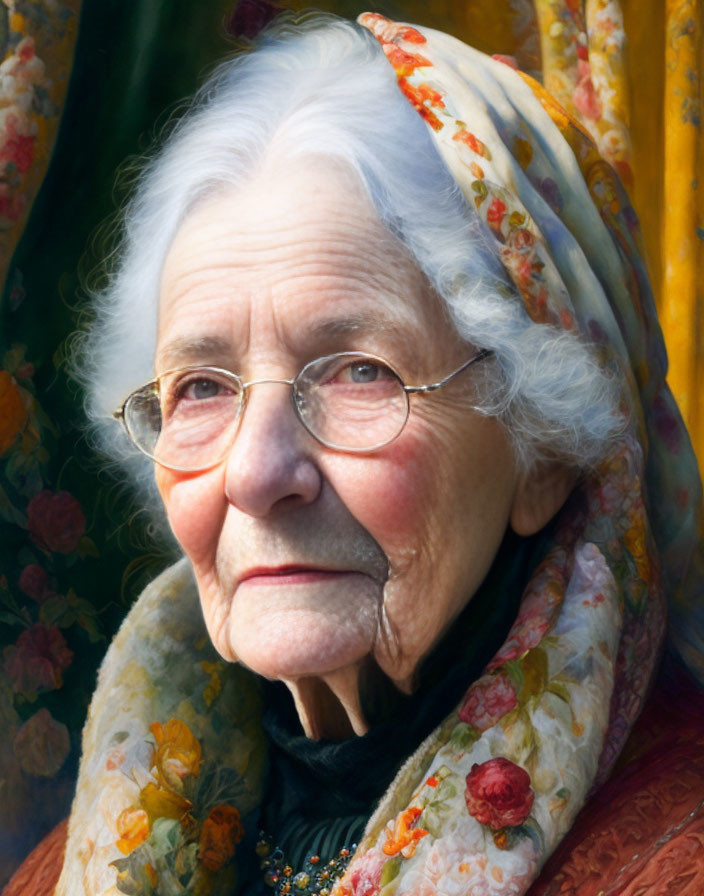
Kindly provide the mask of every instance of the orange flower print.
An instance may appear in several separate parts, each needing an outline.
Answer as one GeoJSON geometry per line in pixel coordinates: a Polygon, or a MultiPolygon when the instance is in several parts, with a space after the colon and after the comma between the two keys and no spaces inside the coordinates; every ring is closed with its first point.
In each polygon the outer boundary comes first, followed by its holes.
{"type": "Polygon", "coordinates": [[[4,454],[14,443],[17,437],[23,430],[27,421],[28,414],[19,392],[9,371],[0,369],[0,455],[4,454]]]}
{"type": "Polygon", "coordinates": [[[409,53],[393,43],[383,43],[382,46],[385,54],[399,76],[408,76],[417,68],[431,65],[430,61],[421,55],[417,54],[409,53]]]}
{"type": "Polygon", "coordinates": [[[149,827],[147,811],[137,808],[129,808],[122,811],[117,819],[116,826],[120,838],[116,844],[119,850],[126,856],[147,840],[149,833],[149,827]]]}
{"type": "Polygon", "coordinates": [[[416,87],[410,84],[405,77],[398,76],[398,84],[402,92],[420,115],[436,131],[442,129],[443,125],[433,111],[424,104],[430,100],[435,106],[442,105],[442,98],[440,94],[425,84],[416,87]],[[435,98],[439,99],[439,103],[435,98]]]}
{"type": "Polygon", "coordinates": [[[418,85],[416,89],[417,95],[422,101],[425,104],[439,108],[445,108],[443,97],[443,94],[425,82],[418,85]]]}
{"type": "Polygon", "coordinates": [[[427,42],[426,38],[416,29],[410,26],[401,26],[398,36],[401,39],[411,43],[422,44],[427,42]]]}
{"type": "Polygon", "coordinates": [[[228,806],[216,806],[209,814],[202,827],[199,840],[198,857],[202,864],[211,871],[217,871],[225,865],[234,855],[236,844],[240,842],[244,834],[238,809],[228,806]]]}
{"type": "Polygon", "coordinates": [[[492,199],[487,211],[487,222],[493,231],[500,235],[501,225],[506,213],[507,208],[506,204],[497,197],[492,199]]]}
{"type": "Polygon", "coordinates": [[[201,747],[197,739],[185,723],[177,719],[171,719],[166,725],[156,722],[150,726],[150,730],[155,737],[157,748],[154,752],[152,762],[156,770],[156,777],[161,784],[180,793],[183,789],[183,779],[190,775],[199,776],[201,760],[201,747]]]}
{"type": "Polygon", "coordinates": [[[491,160],[491,154],[487,146],[478,138],[461,125],[453,136],[453,140],[464,144],[470,148],[474,153],[487,159],[488,161],[491,160]]]}
{"type": "Polygon", "coordinates": [[[400,852],[404,858],[411,858],[415,852],[419,840],[426,836],[428,832],[424,829],[416,826],[418,820],[423,810],[418,807],[410,807],[399,815],[396,819],[393,829],[387,828],[386,833],[386,841],[382,848],[384,853],[388,856],[394,856],[400,852]]]}

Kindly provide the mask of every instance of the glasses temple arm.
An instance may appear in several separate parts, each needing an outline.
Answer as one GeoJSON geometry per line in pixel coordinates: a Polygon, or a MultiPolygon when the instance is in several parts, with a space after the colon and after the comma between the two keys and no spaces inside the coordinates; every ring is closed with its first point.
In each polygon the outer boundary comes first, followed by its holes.
{"type": "Polygon", "coordinates": [[[467,361],[457,369],[438,382],[430,384],[415,386],[404,386],[404,391],[409,394],[433,392],[441,388],[454,378],[474,364],[494,354],[493,351],[488,349],[482,349],[474,356],[467,361]]]}

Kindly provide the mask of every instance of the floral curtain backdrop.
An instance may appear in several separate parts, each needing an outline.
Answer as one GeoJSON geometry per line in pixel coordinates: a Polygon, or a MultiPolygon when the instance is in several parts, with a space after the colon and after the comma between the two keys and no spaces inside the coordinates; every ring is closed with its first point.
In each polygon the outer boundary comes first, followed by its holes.
{"type": "MultiPolygon", "coordinates": [[[[141,0],[0,0],[0,229],[0,274],[6,282],[0,308],[0,731],[0,887],[34,844],[68,813],[78,761],[81,730],[99,662],[113,633],[143,585],[171,560],[170,548],[156,541],[125,486],[107,474],[84,437],[80,394],[66,372],[72,334],[83,323],[85,296],[110,242],[107,221],[124,194],[114,186],[117,167],[128,181],[134,157],[146,150],[180,100],[191,94],[209,67],[267,19],[271,8],[255,0],[141,0]]],[[[670,380],[702,459],[704,455],[704,412],[698,395],[702,388],[704,207],[700,117],[703,0],[467,0],[406,0],[373,7],[382,13],[446,30],[488,52],[514,56],[521,67],[539,76],[567,109],[578,116],[628,186],[643,226],[650,268],[671,358],[670,380]]],[[[317,4],[349,17],[362,9],[348,0],[317,4]]]]}

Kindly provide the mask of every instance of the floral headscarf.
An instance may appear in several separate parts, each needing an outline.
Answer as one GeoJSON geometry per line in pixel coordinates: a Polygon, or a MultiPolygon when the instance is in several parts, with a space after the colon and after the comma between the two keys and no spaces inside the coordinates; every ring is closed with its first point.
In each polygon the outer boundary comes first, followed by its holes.
{"type": "MultiPolygon", "coordinates": [[[[623,402],[632,426],[597,471],[582,484],[559,515],[550,550],[529,581],[507,640],[455,710],[406,762],[376,810],[344,876],[332,887],[332,896],[524,894],[586,800],[611,769],[646,698],[665,632],[666,596],[672,609],[672,637],[690,666],[704,681],[699,530],[701,488],[689,441],[665,381],[666,358],[639,246],[638,224],[615,170],[600,156],[586,131],[532,79],[444,34],[365,13],[359,21],[379,39],[406,97],[424,118],[459,186],[484,220],[529,316],[538,323],[579,332],[593,344],[602,361],[623,371],[623,402]]],[[[128,617],[104,664],[84,735],[84,752],[63,875],[56,892],[63,896],[85,889],[93,895],[163,891],[190,881],[200,894],[228,893],[235,880],[233,854],[262,793],[262,745],[256,698],[245,670],[226,667],[209,654],[188,571],[180,563],[150,586],[128,617]],[[199,816],[199,793],[224,770],[237,772],[219,791],[222,803],[199,816]]]]}

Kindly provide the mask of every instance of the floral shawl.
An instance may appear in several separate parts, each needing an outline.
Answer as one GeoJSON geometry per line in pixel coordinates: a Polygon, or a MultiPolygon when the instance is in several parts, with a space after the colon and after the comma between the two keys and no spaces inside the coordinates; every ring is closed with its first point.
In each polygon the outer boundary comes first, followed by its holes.
{"type": "MultiPolygon", "coordinates": [[[[528,315],[540,324],[578,331],[594,345],[602,362],[622,372],[622,404],[631,426],[600,467],[583,482],[560,513],[551,549],[525,588],[518,615],[506,641],[453,713],[408,759],[374,813],[348,869],[332,890],[333,896],[492,894],[524,894],[588,797],[610,772],[647,694],[665,631],[665,595],[676,604],[681,624],[672,635],[684,658],[699,664],[696,583],[701,582],[699,545],[700,483],[690,444],[665,381],[666,359],[640,250],[638,224],[615,170],[602,159],[587,132],[532,79],[440,32],[398,24],[367,12],[359,21],[379,39],[403,93],[431,128],[441,154],[467,198],[485,222],[528,315]]],[[[236,887],[238,842],[251,836],[261,792],[265,756],[256,681],[249,672],[216,659],[207,640],[189,572],[183,561],[155,580],[132,610],[105,659],[84,735],[82,765],[58,896],[170,893],[227,894],[236,887]]]]}

